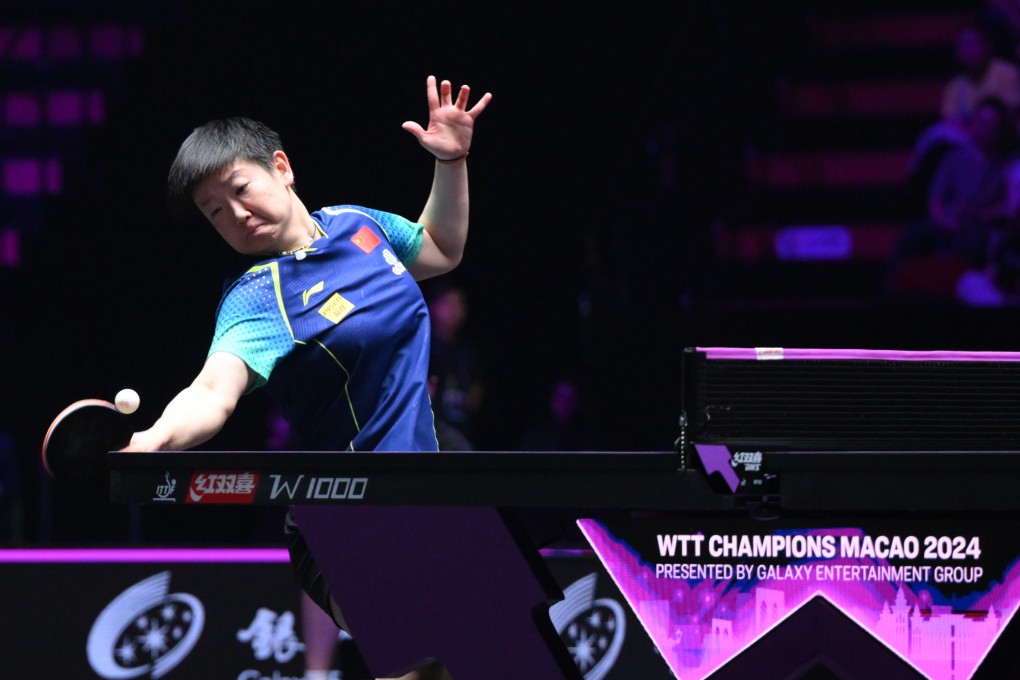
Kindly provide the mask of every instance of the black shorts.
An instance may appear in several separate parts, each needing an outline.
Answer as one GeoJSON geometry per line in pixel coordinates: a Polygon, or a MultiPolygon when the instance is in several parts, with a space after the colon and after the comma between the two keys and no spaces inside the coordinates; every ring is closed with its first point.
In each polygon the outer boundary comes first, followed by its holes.
{"type": "Polygon", "coordinates": [[[330,593],[327,585],[302,535],[296,522],[288,510],[285,518],[284,531],[286,543],[295,577],[302,590],[340,627],[340,623],[334,618],[330,602],[330,593]]]}

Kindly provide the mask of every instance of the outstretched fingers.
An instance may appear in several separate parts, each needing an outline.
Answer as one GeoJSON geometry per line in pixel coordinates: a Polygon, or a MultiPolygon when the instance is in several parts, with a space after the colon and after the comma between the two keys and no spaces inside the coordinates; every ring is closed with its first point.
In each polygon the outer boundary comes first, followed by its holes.
{"type": "MultiPolygon", "coordinates": [[[[435,77],[430,75],[427,79],[427,98],[430,111],[443,107],[451,106],[453,102],[452,99],[452,83],[448,80],[442,80],[437,89],[437,81],[435,77]]],[[[458,96],[458,107],[460,104],[460,96],[458,96]]],[[[465,107],[461,106],[462,110],[465,107]]]]}
{"type": "Polygon", "coordinates": [[[476,117],[485,109],[492,97],[491,93],[486,93],[469,111],[468,106],[471,90],[469,85],[462,85],[459,90],[455,102],[452,95],[453,90],[452,83],[448,80],[437,81],[435,76],[429,75],[427,79],[427,99],[430,112],[442,107],[452,106],[471,115],[472,118],[476,117]]]}
{"type": "Polygon", "coordinates": [[[440,99],[437,87],[437,82],[435,76],[429,75],[427,78],[427,99],[428,107],[430,111],[440,108],[440,99]]]}
{"type": "MultiPolygon", "coordinates": [[[[475,118],[482,113],[492,98],[492,93],[486,92],[473,107],[466,112],[473,118],[475,118]]],[[[466,104],[467,98],[465,94],[465,106],[466,104]]],[[[467,85],[463,87],[467,90],[467,85]]],[[[462,94],[464,94],[464,90],[462,90],[462,94]]]]}
{"type": "Polygon", "coordinates": [[[460,89],[456,100],[453,105],[461,111],[465,111],[473,118],[477,117],[485,108],[492,96],[488,91],[469,111],[467,107],[470,97],[471,90],[469,85],[463,84],[460,89]]]}
{"type": "Polygon", "coordinates": [[[454,106],[462,111],[466,110],[468,101],[470,96],[470,87],[466,84],[461,86],[454,106]]]}

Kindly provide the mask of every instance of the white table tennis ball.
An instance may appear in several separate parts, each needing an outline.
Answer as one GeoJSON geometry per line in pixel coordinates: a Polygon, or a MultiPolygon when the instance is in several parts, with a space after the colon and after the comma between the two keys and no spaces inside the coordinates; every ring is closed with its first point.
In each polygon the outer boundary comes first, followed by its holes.
{"type": "Polygon", "coordinates": [[[124,414],[130,414],[136,411],[140,404],[140,397],[136,391],[132,389],[122,389],[117,394],[115,398],[115,405],[118,411],[124,414]]]}

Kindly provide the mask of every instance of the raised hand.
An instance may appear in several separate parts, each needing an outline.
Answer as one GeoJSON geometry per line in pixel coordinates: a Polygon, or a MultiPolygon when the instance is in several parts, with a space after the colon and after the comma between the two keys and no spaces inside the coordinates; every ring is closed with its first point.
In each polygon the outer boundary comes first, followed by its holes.
{"type": "Polygon", "coordinates": [[[452,84],[447,80],[443,80],[437,90],[437,82],[435,76],[429,76],[427,80],[427,96],[429,112],[429,120],[427,129],[413,121],[404,122],[402,128],[416,136],[421,145],[441,161],[455,160],[466,156],[470,148],[473,132],[474,121],[485,109],[492,97],[491,93],[486,93],[469,110],[467,106],[470,95],[470,87],[462,84],[455,102],[452,97],[452,84]]]}

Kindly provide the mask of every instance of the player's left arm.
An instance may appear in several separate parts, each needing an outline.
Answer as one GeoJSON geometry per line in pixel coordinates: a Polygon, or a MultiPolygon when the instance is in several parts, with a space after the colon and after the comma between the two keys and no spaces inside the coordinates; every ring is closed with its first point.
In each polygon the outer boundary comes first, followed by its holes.
{"type": "Polygon", "coordinates": [[[450,271],[460,263],[468,234],[469,202],[467,158],[473,134],[474,122],[491,100],[491,93],[486,93],[468,110],[470,87],[462,85],[455,102],[452,97],[452,84],[445,80],[437,87],[435,76],[429,76],[427,82],[427,94],[429,109],[428,129],[412,121],[404,122],[403,128],[415,135],[421,145],[436,157],[435,170],[431,192],[419,220],[424,227],[421,250],[409,270],[417,281],[450,271]]]}

